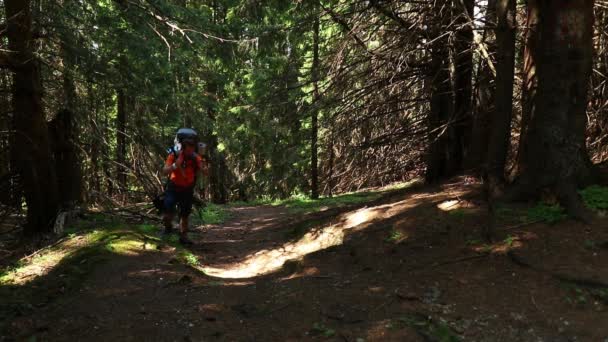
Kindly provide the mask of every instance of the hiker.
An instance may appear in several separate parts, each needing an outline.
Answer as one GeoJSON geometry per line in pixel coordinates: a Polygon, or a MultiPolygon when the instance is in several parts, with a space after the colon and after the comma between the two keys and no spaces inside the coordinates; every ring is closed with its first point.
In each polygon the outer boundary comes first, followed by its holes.
{"type": "Polygon", "coordinates": [[[163,205],[163,213],[164,233],[168,235],[173,232],[172,223],[176,210],[176,204],[179,209],[180,227],[180,234],[179,243],[186,245],[191,245],[194,243],[187,237],[188,229],[188,219],[192,209],[194,190],[197,180],[208,175],[208,169],[206,161],[200,155],[196,153],[197,145],[197,135],[195,131],[191,129],[180,129],[177,134],[175,143],[175,147],[169,149],[169,154],[167,158],[163,169],[163,173],[169,176],[164,196],[163,205]]]}

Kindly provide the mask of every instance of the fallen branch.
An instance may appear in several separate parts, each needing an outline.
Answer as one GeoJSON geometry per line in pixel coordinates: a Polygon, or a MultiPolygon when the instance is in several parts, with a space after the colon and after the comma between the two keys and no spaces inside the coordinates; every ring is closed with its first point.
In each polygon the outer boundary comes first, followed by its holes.
{"type": "Polygon", "coordinates": [[[533,220],[535,221],[530,221],[526,222],[516,225],[503,228],[502,230],[511,230],[520,228],[531,225],[544,222],[544,220],[533,220]]]}

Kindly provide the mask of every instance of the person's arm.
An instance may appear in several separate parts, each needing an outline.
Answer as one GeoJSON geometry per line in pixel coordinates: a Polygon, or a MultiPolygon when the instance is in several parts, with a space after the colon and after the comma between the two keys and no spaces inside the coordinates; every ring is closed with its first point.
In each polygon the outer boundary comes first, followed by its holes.
{"type": "Polygon", "coordinates": [[[175,154],[170,154],[166,161],[162,171],[163,171],[163,174],[168,175],[175,170],[182,167],[183,161],[183,151],[180,151],[178,158],[175,161],[175,154]]]}

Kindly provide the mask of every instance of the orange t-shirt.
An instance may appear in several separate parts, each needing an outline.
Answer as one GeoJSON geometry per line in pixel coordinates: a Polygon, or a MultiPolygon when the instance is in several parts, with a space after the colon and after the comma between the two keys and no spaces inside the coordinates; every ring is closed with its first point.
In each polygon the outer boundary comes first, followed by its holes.
{"type": "MultiPolygon", "coordinates": [[[[169,177],[173,184],[180,188],[186,188],[194,186],[196,174],[197,164],[201,164],[203,160],[202,157],[197,154],[194,154],[194,158],[184,158],[185,164],[186,164],[184,168],[182,168],[177,164],[178,168],[172,171],[169,177]]],[[[177,158],[175,154],[171,153],[168,157],[166,161],[166,165],[169,166],[176,162],[177,158]]]]}

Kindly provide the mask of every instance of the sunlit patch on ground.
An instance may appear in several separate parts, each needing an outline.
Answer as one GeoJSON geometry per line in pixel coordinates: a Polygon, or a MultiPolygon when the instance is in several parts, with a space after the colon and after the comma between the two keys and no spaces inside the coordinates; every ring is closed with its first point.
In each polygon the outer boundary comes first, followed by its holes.
{"type": "MultiPolygon", "coordinates": [[[[281,269],[287,261],[298,260],[307,255],[330,247],[343,244],[346,231],[353,232],[363,230],[378,220],[385,220],[400,214],[407,210],[415,207],[422,202],[417,199],[411,198],[399,202],[356,210],[342,215],[338,224],[313,230],[304,235],[299,241],[286,243],[279,248],[263,250],[251,255],[242,262],[225,266],[197,266],[199,270],[210,276],[221,278],[249,278],[270,273],[281,269]]],[[[407,233],[401,232],[394,237],[396,243],[409,238],[407,233]]],[[[425,198],[437,196],[432,194],[427,194],[425,198]]]]}
{"type": "Polygon", "coordinates": [[[0,275],[0,285],[23,285],[49,273],[67,258],[74,256],[78,253],[88,249],[101,247],[102,249],[116,254],[132,256],[137,255],[143,251],[149,251],[156,250],[157,245],[137,234],[127,231],[123,232],[114,230],[94,230],[80,235],[67,238],[63,241],[46,249],[42,249],[32,256],[26,257],[18,261],[15,267],[7,270],[0,275]]]}
{"type": "Polygon", "coordinates": [[[461,209],[471,209],[476,207],[474,204],[468,201],[456,199],[452,199],[452,200],[443,201],[437,205],[437,208],[443,211],[449,212],[450,211],[461,209]]]}
{"type": "Polygon", "coordinates": [[[296,260],[305,255],[333,246],[341,244],[344,238],[344,231],[338,226],[331,226],[318,231],[309,232],[297,242],[285,244],[279,248],[270,250],[263,250],[254,254],[244,261],[232,267],[226,268],[202,267],[201,270],[210,276],[222,278],[248,278],[264,274],[275,271],[281,268],[286,261],[291,260],[296,260]]]}
{"type": "Polygon", "coordinates": [[[38,253],[30,257],[24,258],[18,261],[18,266],[13,269],[6,272],[0,276],[0,285],[23,285],[33,280],[38,277],[46,274],[56,267],[62,260],[81,249],[99,241],[102,235],[99,231],[94,231],[86,235],[71,238],[48,249],[39,251],[38,253]]]}
{"type": "Polygon", "coordinates": [[[125,238],[114,241],[107,244],[107,248],[112,252],[123,255],[132,256],[139,255],[142,250],[156,250],[156,245],[152,243],[145,243],[139,240],[131,238],[125,238]]]}
{"type": "Polygon", "coordinates": [[[523,248],[525,246],[525,242],[537,239],[539,238],[536,234],[528,232],[523,232],[514,236],[509,235],[508,237],[501,241],[497,242],[493,244],[481,244],[472,246],[472,250],[478,253],[487,253],[504,255],[510,251],[523,248]]]}

